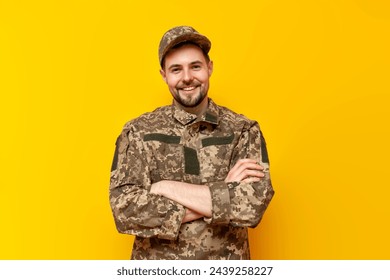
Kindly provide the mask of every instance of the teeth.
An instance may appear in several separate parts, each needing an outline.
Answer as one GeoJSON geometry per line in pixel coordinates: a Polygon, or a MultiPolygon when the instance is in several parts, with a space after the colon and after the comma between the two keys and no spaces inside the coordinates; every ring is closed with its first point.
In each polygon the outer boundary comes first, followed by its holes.
{"type": "Polygon", "coordinates": [[[182,89],[185,91],[190,91],[196,88],[194,87],[186,87],[182,89]]]}

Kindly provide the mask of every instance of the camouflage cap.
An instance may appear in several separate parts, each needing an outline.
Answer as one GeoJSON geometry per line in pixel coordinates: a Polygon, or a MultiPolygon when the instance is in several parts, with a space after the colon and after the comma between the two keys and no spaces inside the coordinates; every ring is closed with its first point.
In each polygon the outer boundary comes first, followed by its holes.
{"type": "Polygon", "coordinates": [[[207,55],[211,47],[211,43],[209,39],[205,36],[200,34],[193,28],[189,26],[177,26],[167,31],[163,36],[160,42],[159,47],[159,62],[162,67],[162,62],[165,56],[170,49],[176,45],[183,42],[190,42],[194,43],[200,47],[207,55]]]}

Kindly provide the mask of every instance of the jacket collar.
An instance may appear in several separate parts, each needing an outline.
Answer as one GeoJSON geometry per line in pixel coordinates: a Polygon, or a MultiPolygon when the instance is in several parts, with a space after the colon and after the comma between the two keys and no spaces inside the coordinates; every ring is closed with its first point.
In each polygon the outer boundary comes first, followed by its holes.
{"type": "MultiPolygon", "coordinates": [[[[219,113],[218,106],[209,98],[208,108],[207,108],[206,112],[202,115],[198,121],[200,121],[216,125],[218,125],[219,121],[219,113]]],[[[191,123],[196,122],[197,118],[197,115],[189,113],[184,110],[179,108],[173,104],[172,105],[172,114],[175,119],[183,125],[187,125],[191,123]]]]}

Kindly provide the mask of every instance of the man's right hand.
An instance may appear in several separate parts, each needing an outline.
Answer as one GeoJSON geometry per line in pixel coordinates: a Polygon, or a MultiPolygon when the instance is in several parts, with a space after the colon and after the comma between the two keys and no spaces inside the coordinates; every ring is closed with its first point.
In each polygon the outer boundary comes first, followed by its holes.
{"type": "Polygon", "coordinates": [[[229,172],[225,180],[226,183],[233,182],[246,182],[244,183],[256,182],[260,181],[265,175],[262,171],[264,170],[264,167],[259,164],[256,160],[250,159],[240,159],[229,172]]]}

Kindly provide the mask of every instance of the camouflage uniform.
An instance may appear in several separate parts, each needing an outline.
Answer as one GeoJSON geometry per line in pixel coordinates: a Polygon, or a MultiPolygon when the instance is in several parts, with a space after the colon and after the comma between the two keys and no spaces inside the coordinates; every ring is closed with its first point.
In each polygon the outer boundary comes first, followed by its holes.
{"type": "Polygon", "coordinates": [[[186,112],[173,105],[158,108],[153,112],[144,114],[126,124],[117,140],[115,154],[111,174],[110,201],[118,232],[136,235],[133,247],[132,259],[250,259],[247,231],[247,227],[255,227],[260,221],[274,193],[269,176],[269,164],[265,142],[257,122],[248,119],[214,103],[210,98],[207,112],[199,119],[194,115],[186,112]],[[209,186],[212,200],[212,217],[200,219],[182,224],[181,222],[185,214],[185,207],[167,198],[149,192],[152,184],[161,180],[172,180],[209,186]],[[229,171],[239,159],[246,158],[257,159],[265,168],[266,177],[255,183],[225,183],[224,181],[229,171]]]}

